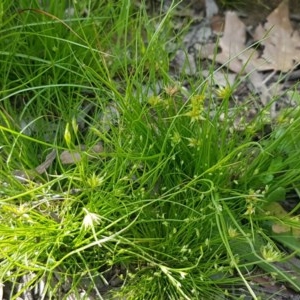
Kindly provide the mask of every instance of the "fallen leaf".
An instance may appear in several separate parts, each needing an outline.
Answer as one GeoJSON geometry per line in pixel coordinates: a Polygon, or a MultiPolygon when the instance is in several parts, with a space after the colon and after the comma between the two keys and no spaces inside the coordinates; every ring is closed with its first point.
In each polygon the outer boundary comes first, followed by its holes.
{"type": "MultiPolygon", "coordinates": [[[[225,65],[231,70],[237,73],[241,72],[243,66],[243,62],[239,56],[245,48],[244,44],[246,35],[245,26],[238,17],[235,12],[230,11],[226,13],[225,20],[225,26],[223,35],[220,39],[218,47],[219,46],[222,51],[216,55],[215,60],[220,63],[225,65]]],[[[214,58],[211,55],[210,58],[214,58]]]]}
{"type": "MultiPolygon", "coordinates": [[[[213,77],[212,79],[215,85],[219,86],[220,87],[232,86],[235,84],[236,80],[236,74],[232,73],[227,73],[222,70],[218,70],[213,73],[213,77]]],[[[211,71],[207,70],[203,70],[202,73],[202,75],[206,78],[207,78],[212,75],[211,71]]]]}
{"type": "Polygon", "coordinates": [[[74,164],[80,161],[81,161],[82,158],[80,153],[75,151],[73,152],[68,150],[64,150],[60,155],[60,159],[62,164],[74,164]]]}
{"type": "Polygon", "coordinates": [[[264,59],[260,58],[258,52],[254,49],[245,46],[246,38],[246,26],[239,18],[235,12],[226,12],[224,33],[219,42],[218,46],[219,46],[222,52],[215,54],[215,45],[211,44],[204,45],[200,50],[201,56],[206,57],[219,63],[227,67],[232,71],[239,74],[244,73],[248,73],[248,78],[258,94],[260,95],[260,100],[265,106],[270,100],[275,92],[278,93],[281,87],[279,85],[267,87],[263,79],[263,76],[257,70],[266,70],[270,68],[269,64],[264,59]]]}
{"type": "Polygon", "coordinates": [[[209,19],[215,15],[219,12],[219,9],[215,1],[213,0],[205,0],[206,12],[206,17],[209,19]]]}
{"type": "MultiPolygon", "coordinates": [[[[271,203],[267,205],[264,209],[266,211],[270,214],[276,217],[278,217],[278,219],[292,220],[287,211],[277,202],[271,202],[271,203]]],[[[284,224],[284,222],[274,222],[271,227],[272,227],[272,232],[276,234],[289,233],[296,238],[300,238],[300,229],[284,224]]]]}
{"type": "Polygon", "coordinates": [[[15,178],[19,180],[21,182],[25,182],[29,180],[33,180],[37,175],[39,175],[43,174],[52,163],[56,157],[56,151],[54,148],[46,157],[45,161],[39,165],[35,168],[30,170],[15,170],[12,172],[15,178]]]}
{"type": "Polygon", "coordinates": [[[52,163],[56,157],[56,151],[54,148],[46,157],[45,161],[35,168],[36,172],[39,174],[43,174],[46,170],[52,163]]]}
{"type": "Polygon", "coordinates": [[[245,46],[246,38],[246,27],[244,23],[240,20],[236,13],[232,11],[227,11],[225,18],[225,26],[223,35],[220,39],[218,46],[221,48],[221,52],[214,56],[214,52],[208,53],[212,50],[210,46],[206,46],[203,48],[205,52],[210,54],[207,57],[218,62],[218,63],[226,65],[228,68],[234,72],[239,73],[245,70],[248,72],[255,70],[265,64],[265,61],[259,58],[258,52],[254,49],[245,46]]]}
{"type": "MultiPolygon", "coordinates": [[[[102,143],[99,143],[90,148],[87,148],[86,145],[80,145],[78,150],[70,151],[66,150],[61,153],[59,157],[62,164],[74,164],[79,162],[82,158],[82,154],[83,150],[88,156],[88,160],[94,158],[92,154],[97,154],[103,152],[104,150],[102,143]]],[[[35,168],[30,170],[13,170],[13,174],[15,178],[22,182],[26,182],[29,180],[34,180],[36,176],[45,173],[47,169],[53,162],[57,155],[57,152],[54,148],[46,157],[45,161],[43,162],[35,168]]]]}
{"type": "Polygon", "coordinates": [[[79,162],[82,158],[82,152],[84,151],[89,155],[88,158],[92,158],[91,154],[95,154],[103,152],[103,147],[102,143],[101,143],[94,145],[92,148],[88,149],[87,149],[86,145],[80,145],[79,147],[79,151],[77,150],[71,151],[67,150],[63,151],[60,155],[60,159],[62,164],[74,164],[79,162]]]}
{"type": "Polygon", "coordinates": [[[272,225],[272,231],[277,234],[290,232],[291,230],[290,231],[290,227],[287,226],[282,224],[276,223],[272,225]]]}
{"type": "Polygon", "coordinates": [[[264,49],[262,57],[266,59],[268,63],[267,65],[270,70],[275,70],[285,72],[287,72],[294,68],[300,59],[300,37],[298,32],[293,29],[289,16],[289,0],[285,0],[267,17],[267,21],[263,26],[261,25],[257,27],[254,36],[256,40],[262,40],[260,44],[264,45],[264,49]]]}

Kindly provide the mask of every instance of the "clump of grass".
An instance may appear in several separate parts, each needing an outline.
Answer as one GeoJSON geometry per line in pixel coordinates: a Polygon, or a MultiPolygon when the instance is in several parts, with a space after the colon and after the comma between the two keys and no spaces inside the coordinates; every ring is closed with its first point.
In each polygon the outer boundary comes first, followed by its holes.
{"type": "MultiPolygon", "coordinates": [[[[156,20],[150,18],[143,6],[136,8],[127,0],[117,4],[107,0],[103,5],[92,7],[89,1],[90,17],[80,17],[83,7],[75,7],[75,17],[70,19],[64,13],[65,8],[45,7],[48,13],[32,10],[14,14],[2,27],[1,45],[14,41],[10,47],[0,52],[3,88],[1,95],[1,210],[0,280],[10,291],[10,298],[15,299],[34,287],[43,286],[38,293],[59,299],[72,295],[78,298],[80,289],[101,299],[103,287],[111,285],[114,277],[123,283],[121,289],[110,293],[125,295],[127,299],[207,299],[222,294],[231,294],[232,285],[245,285],[252,297],[257,297],[249,282],[257,265],[282,281],[287,281],[296,289],[300,289],[298,281],[286,274],[271,262],[284,260],[287,256],[274,241],[271,225],[279,221],[292,229],[299,229],[299,222],[286,215],[270,214],[270,203],[282,200],[281,195],[299,186],[299,110],[285,116],[274,125],[271,133],[256,142],[253,137],[263,128],[264,110],[240,132],[234,127],[236,117],[243,108],[236,107],[233,115],[229,108],[234,88],[229,86],[218,92],[204,79],[193,82],[194,89],[187,91],[183,84],[172,78],[168,71],[168,56],[164,45],[170,33],[167,29],[172,15],[172,8],[156,20]],[[36,174],[35,169],[53,148],[57,153],[56,159],[45,173],[36,174]],[[67,165],[60,154],[64,151],[69,154],[72,163],[67,165]],[[92,151],[96,145],[101,145],[102,151],[92,151]]],[[[24,1],[21,8],[30,7],[31,3],[24,1]]]]}

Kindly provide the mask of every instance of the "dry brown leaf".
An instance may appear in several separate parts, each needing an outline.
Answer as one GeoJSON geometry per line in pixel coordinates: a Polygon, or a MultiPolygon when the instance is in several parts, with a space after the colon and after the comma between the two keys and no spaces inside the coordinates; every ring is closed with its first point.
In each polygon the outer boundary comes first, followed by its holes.
{"type": "Polygon", "coordinates": [[[218,46],[221,48],[221,52],[216,55],[214,53],[215,45],[209,44],[205,45],[200,49],[202,57],[206,57],[213,60],[217,61],[218,63],[226,65],[230,70],[236,73],[239,73],[245,70],[245,71],[250,72],[254,70],[260,69],[264,69],[265,60],[259,58],[256,50],[245,47],[246,35],[246,28],[245,24],[241,21],[235,12],[230,11],[226,13],[225,20],[225,26],[223,35],[220,39],[218,46]]]}
{"type": "Polygon", "coordinates": [[[247,49],[245,45],[246,37],[246,25],[240,20],[235,12],[227,12],[225,18],[225,26],[223,35],[220,39],[219,46],[222,51],[215,56],[211,45],[204,46],[201,51],[202,55],[211,59],[215,59],[218,63],[226,65],[232,71],[238,73],[244,70],[249,73],[254,70],[260,71],[273,70],[287,72],[294,68],[296,64],[300,59],[300,36],[298,32],[293,30],[289,17],[289,11],[288,0],[284,0],[267,18],[265,26],[259,25],[256,29],[254,36],[255,40],[261,40],[261,44],[265,47],[261,58],[255,49],[247,49]]]}
{"type": "Polygon", "coordinates": [[[52,163],[56,157],[56,151],[54,148],[46,157],[45,161],[35,168],[36,172],[39,174],[43,174],[46,170],[52,163]]]}
{"type": "Polygon", "coordinates": [[[298,32],[293,29],[289,17],[289,0],[284,0],[267,18],[267,23],[263,26],[261,25],[256,28],[255,35],[255,39],[259,40],[263,39],[261,43],[264,45],[263,57],[268,61],[268,68],[279,71],[287,72],[294,68],[296,64],[300,59],[300,37],[298,32]]]}
{"type": "Polygon", "coordinates": [[[86,149],[88,148],[84,145],[79,145],[80,151],[71,151],[67,150],[63,151],[60,155],[60,159],[62,164],[74,164],[79,162],[82,158],[82,151],[89,151],[87,152],[90,156],[90,154],[95,154],[103,152],[103,145],[101,144],[96,144],[98,145],[94,145],[91,149],[86,149]]]}
{"type": "MultiPolygon", "coordinates": [[[[292,219],[289,215],[287,211],[282,207],[280,203],[276,202],[272,202],[274,203],[271,203],[265,207],[265,211],[267,211],[272,215],[277,217],[280,219],[292,219]]],[[[272,225],[272,229],[273,233],[278,234],[280,234],[290,232],[294,237],[299,238],[300,238],[300,230],[297,228],[292,227],[287,225],[282,222],[274,222],[272,225]]]]}
{"type": "Polygon", "coordinates": [[[81,154],[78,152],[74,152],[66,150],[60,154],[60,159],[62,164],[73,164],[79,162],[81,159],[81,154]]]}
{"type": "MultiPolygon", "coordinates": [[[[25,182],[29,180],[35,180],[36,176],[45,173],[47,169],[52,164],[55,159],[57,155],[57,152],[54,148],[46,157],[45,161],[39,165],[35,169],[27,170],[15,170],[12,172],[15,178],[22,182],[25,182]]],[[[89,159],[93,158],[93,154],[100,153],[104,151],[103,145],[102,143],[98,143],[91,148],[87,149],[86,145],[80,145],[79,147],[80,151],[75,151],[77,150],[72,151],[64,150],[60,155],[60,159],[62,164],[74,164],[78,162],[82,159],[81,155],[82,151],[86,151],[89,159]]]]}
{"type": "Polygon", "coordinates": [[[215,47],[211,44],[206,45],[200,49],[202,57],[203,56],[216,61],[227,66],[232,71],[236,73],[241,73],[243,72],[249,74],[248,78],[257,92],[261,97],[261,101],[265,106],[272,97],[274,91],[279,92],[281,86],[276,86],[276,89],[272,87],[272,88],[266,86],[263,80],[262,74],[259,73],[258,70],[267,70],[271,68],[265,59],[259,58],[258,52],[254,49],[247,48],[245,45],[246,37],[246,25],[240,20],[235,12],[226,12],[225,25],[223,37],[220,39],[219,46],[221,48],[221,52],[214,56],[214,50],[211,50],[215,47]]]}
{"type": "Polygon", "coordinates": [[[212,17],[218,13],[219,11],[219,9],[215,1],[216,0],[205,0],[206,12],[206,17],[210,19],[212,17]]]}
{"type": "Polygon", "coordinates": [[[16,179],[17,179],[21,182],[27,182],[28,180],[32,180],[38,175],[39,175],[43,174],[52,163],[56,157],[56,150],[53,149],[46,157],[45,161],[39,165],[35,168],[30,170],[14,170],[12,173],[16,179]]]}
{"type": "Polygon", "coordinates": [[[245,26],[238,17],[235,12],[230,11],[226,13],[225,20],[225,26],[223,35],[220,39],[219,46],[222,51],[216,55],[216,61],[222,64],[226,64],[233,72],[239,73],[242,69],[243,65],[241,60],[238,56],[245,48],[244,44],[246,35],[245,26]]]}

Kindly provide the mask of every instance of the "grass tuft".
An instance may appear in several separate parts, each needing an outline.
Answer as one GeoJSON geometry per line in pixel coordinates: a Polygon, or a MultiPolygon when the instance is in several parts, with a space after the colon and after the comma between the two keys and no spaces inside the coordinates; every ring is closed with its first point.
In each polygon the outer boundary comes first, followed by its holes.
{"type": "Polygon", "coordinates": [[[2,86],[0,94],[1,189],[0,210],[0,280],[9,299],[24,297],[28,291],[53,299],[81,298],[80,291],[102,299],[105,290],[117,285],[122,288],[110,290],[112,297],[122,295],[129,299],[212,299],[223,294],[234,299],[233,289],[243,285],[255,300],[258,296],[250,283],[257,275],[257,267],[300,291],[299,280],[283,270],[278,263],[284,261],[297,252],[299,225],[298,217],[275,207],[289,193],[299,190],[300,174],[299,169],[300,113],[298,109],[284,111],[271,125],[266,123],[267,107],[250,121],[241,119],[237,127],[236,121],[244,111],[242,107],[231,106],[238,83],[218,90],[204,78],[192,79],[180,74],[180,82],[170,74],[167,41],[174,40],[171,24],[176,5],[152,18],[143,2],[139,7],[129,1],[101,1],[97,4],[87,1],[73,4],[72,9],[61,4],[25,0],[15,4],[7,1],[1,23],[0,73],[2,86]],[[193,81],[188,90],[184,82],[193,81]],[[263,132],[267,125],[272,127],[269,132],[263,132]]]}

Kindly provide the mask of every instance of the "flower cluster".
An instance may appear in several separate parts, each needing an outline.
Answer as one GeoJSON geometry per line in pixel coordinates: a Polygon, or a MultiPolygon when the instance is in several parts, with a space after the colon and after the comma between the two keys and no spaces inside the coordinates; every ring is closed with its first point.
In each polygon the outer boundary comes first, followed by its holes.
{"type": "Polygon", "coordinates": [[[204,105],[205,95],[201,94],[199,95],[195,95],[190,99],[189,110],[185,115],[191,118],[191,123],[192,123],[196,122],[194,121],[205,120],[205,119],[202,115],[204,109],[204,105]]]}
{"type": "Polygon", "coordinates": [[[216,93],[217,97],[221,100],[229,99],[232,95],[233,91],[231,86],[229,85],[225,86],[224,86],[217,89],[216,93]]]}
{"type": "Polygon", "coordinates": [[[246,202],[247,206],[246,207],[246,213],[245,211],[244,215],[250,215],[248,216],[255,214],[255,210],[258,202],[259,200],[259,198],[263,197],[263,196],[265,192],[260,190],[254,191],[252,188],[251,190],[250,188],[249,193],[246,198],[246,202]]]}
{"type": "Polygon", "coordinates": [[[266,245],[261,247],[261,253],[264,259],[269,262],[274,262],[278,261],[282,258],[282,254],[276,249],[275,250],[274,246],[269,243],[266,245]]]}

